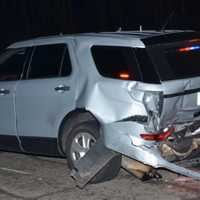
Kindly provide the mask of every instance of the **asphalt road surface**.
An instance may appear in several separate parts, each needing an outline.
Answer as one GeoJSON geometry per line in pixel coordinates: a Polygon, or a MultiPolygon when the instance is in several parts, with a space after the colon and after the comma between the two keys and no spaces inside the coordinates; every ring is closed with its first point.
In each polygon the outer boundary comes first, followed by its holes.
{"type": "Polygon", "coordinates": [[[146,182],[142,182],[123,170],[121,170],[117,178],[111,181],[94,185],[89,185],[82,190],[76,187],[74,182],[69,175],[69,170],[67,167],[65,159],[50,158],[33,156],[28,155],[0,152],[0,200],[68,200],[142,200],[155,200],[159,199],[166,200],[200,200],[200,182],[195,181],[166,171],[159,171],[163,175],[163,179],[159,181],[153,180],[146,182]]]}

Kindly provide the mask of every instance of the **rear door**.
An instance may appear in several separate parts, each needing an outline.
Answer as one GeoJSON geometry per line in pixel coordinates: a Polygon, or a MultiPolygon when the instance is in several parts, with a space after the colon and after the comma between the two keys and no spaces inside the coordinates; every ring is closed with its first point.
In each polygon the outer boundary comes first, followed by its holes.
{"type": "Polygon", "coordinates": [[[26,80],[20,81],[17,88],[16,101],[16,105],[18,121],[18,133],[23,147],[25,151],[33,153],[52,154],[57,154],[57,140],[58,128],[63,117],[72,109],[74,104],[75,80],[74,72],[72,69],[70,55],[69,44],[46,44],[44,45],[36,46],[34,50],[28,71],[26,80]]]}
{"type": "Polygon", "coordinates": [[[12,150],[17,151],[19,150],[19,146],[17,138],[17,134],[16,113],[15,106],[16,88],[18,81],[22,76],[27,54],[25,48],[21,48],[19,49],[9,49],[2,53],[0,57],[0,149],[7,150],[12,150]]]}

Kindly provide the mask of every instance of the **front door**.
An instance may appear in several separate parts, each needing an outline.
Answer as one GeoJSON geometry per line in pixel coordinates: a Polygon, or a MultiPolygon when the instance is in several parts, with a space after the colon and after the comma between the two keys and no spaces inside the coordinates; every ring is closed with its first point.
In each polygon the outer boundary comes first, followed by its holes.
{"type": "Polygon", "coordinates": [[[16,101],[16,105],[18,121],[18,133],[23,147],[26,152],[44,154],[57,154],[57,142],[58,128],[61,118],[71,110],[74,104],[74,92],[75,82],[67,44],[50,44],[37,46],[33,50],[32,60],[31,60],[27,75],[27,79],[20,82],[17,87],[16,101]]]}
{"type": "Polygon", "coordinates": [[[18,49],[9,49],[3,52],[0,56],[0,149],[3,150],[16,151],[20,151],[17,136],[16,111],[15,108],[15,104],[16,86],[18,82],[18,81],[22,76],[22,74],[26,58],[26,49],[22,48],[18,49]]]}

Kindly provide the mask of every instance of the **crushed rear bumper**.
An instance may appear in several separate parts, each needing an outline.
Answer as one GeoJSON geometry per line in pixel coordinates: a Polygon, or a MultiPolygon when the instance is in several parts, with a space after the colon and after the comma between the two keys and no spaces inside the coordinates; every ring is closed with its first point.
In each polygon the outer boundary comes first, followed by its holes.
{"type": "Polygon", "coordinates": [[[195,179],[200,180],[200,173],[194,171],[178,165],[174,163],[170,162],[163,158],[156,142],[147,142],[143,140],[139,137],[139,134],[144,132],[144,128],[142,124],[139,124],[135,122],[115,122],[117,123],[108,124],[104,125],[103,129],[104,135],[104,142],[106,147],[128,157],[143,163],[143,164],[151,166],[154,168],[164,168],[179,174],[190,177],[195,179]]]}

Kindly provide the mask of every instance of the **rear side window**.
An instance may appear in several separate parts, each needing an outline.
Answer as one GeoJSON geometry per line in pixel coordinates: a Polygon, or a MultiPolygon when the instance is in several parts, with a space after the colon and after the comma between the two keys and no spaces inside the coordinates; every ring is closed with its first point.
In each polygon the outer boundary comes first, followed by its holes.
{"type": "Polygon", "coordinates": [[[71,72],[71,64],[69,56],[68,50],[65,44],[57,44],[55,45],[45,45],[36,47],[33,55],[29,70],[29,78],[32,79],[51,78],[65,76],[69,75],[71,72]]]}
{"type": "Polygon", "coordinates": [[[25,48],[21,48],[19,49],[9,49],[4,52],[0,55],[0,81],[12,81],[19,80],[21,75],[23,71],[24,66],[26,59],[26,50],[25,48]]]}
{"type": "Polygon", "coordinates": [[[105,77],[118,79],[131,80],[140,80],[140,75],[138,69],[137,63],[133,49],[128,47],[124,47],[104,46],[93,46],[91,49],[92,55],[97,69],[101,75],[105,77]]]}

